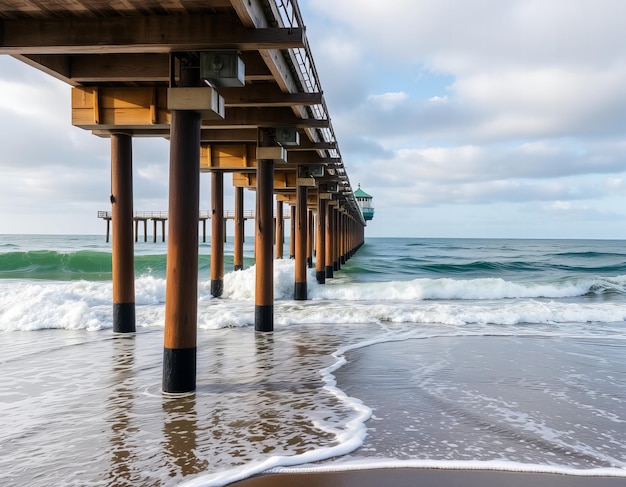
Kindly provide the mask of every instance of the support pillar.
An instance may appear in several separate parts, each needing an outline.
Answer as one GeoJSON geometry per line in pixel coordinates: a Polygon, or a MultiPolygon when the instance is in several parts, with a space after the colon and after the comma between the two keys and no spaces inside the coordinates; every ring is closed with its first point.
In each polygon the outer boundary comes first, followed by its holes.
{"type": "MultiPolygon", "coordinates": [[[[169,199],[169,233],[167,259],[163,372],[162,388],[165,393],[181,393],[194,391],[196,387],[197,319],[198,252],[199,189],[200,179],[199,165],[200,155],[200,132],[201,118],[199,113],[193,111],[171,110],[170,148],[169,199]]],[[[189,69],[183,70],[181,86],[191,86],[197,84],[197,71],[189,69]]]]}
{"type": "Polygon", "coordinates": [[[276,200],[276,235],[275,239],[276,245],[276,259],[283,259],[284,239],[284,217],[283,210],[284,206],[282,201],[276,200]]]}
{"type": "MultiPolygon", "coordinates": [[[[274,175],[274,161],[270,159],[258,160],[257,167],[256,215],[255,229],[256,235],[255,242],[256,264],[255,313],[255,331],[273,332],[274,269],[273,260],[273,197],[274,175]]],[[[265,140],[261,140],[262,146],[267,146],[272,144],[265,140]]],[[[261,137],[268,137],[265,133],[261,131],[261,137]]]]}
{"type": "Polygon", "coordinates": [[[211,196],[212,206],[211,221],[212,225],[211,242],[211,280],[210,291],[212,296],[216,297],[220,297],[223,293],[224,263],[224,238],[225,234],[224,227],[224,195],[223,172],[213,171],[211,174],[211,196]]]}
{"type": "Polygon", "coordinates": [[[111,133],[111,174],[112,232],[112,277],[113,299],[113,331],[117,333],[127,333],[136,331],[135,315],[135,286],[134,263],[133,222],[132,152],[132,139],[130,135],[122,133],[111,133]]]}
{"type": "Polygon", "coordinates": [[[244,225],[244,200],[243,187],[235,187],[235,206],[234,229],[234,271],[243,270],[244,266],[243,261],[244,225]]]}
{"type": "Polygon", "coordinates": [[[307,187],[298,185],[296,188],[296,214],[295,225],[296,229],[295,242],[295,275],[294,300],[307,300],[307,278],[306,273],[307,265],[306,261],[307,239],[307,187]]]}
{"type": "Polygon", "coordinates": [[[325,269],[325,245],[326,237],[325,233],[326,229],[326,208],[327,200],[321,198],[318,192],[318,210],[316,230],[316,279],[319,284],[325,284],[325,278],[326,274],[325,269]]]}
{"type": "Polygon", "coordinates": [[[334,241],[335,237],[334,232],[334,207],[328,204],[326,213],[325,230],[326,243],[325,244],[325,266],[326,278],[334,278],[334,241]]]}
{"type": "Polygon", "coordinates": [[[333,213],[334,240],[333,257],[333,268],[335,272],[341,269],[339,256],[340,254],[341,236],[340,217],[340,213],[337,207],[335,207],[333,213]]]}
{"type": "Polygon", "coordinates": [[[296,243],[295,245],[296,237],[296,206],[290,206],[290,259],[295,259],[295,252],[296,243]]]}
{"type": "Polygon", "coordinates": [[[307,236],[307,268],[313,268],[313,245],[315,237],[315,229],[313,211],[308,209],[307,216],[307,225],[308,229],[307,236]]]}

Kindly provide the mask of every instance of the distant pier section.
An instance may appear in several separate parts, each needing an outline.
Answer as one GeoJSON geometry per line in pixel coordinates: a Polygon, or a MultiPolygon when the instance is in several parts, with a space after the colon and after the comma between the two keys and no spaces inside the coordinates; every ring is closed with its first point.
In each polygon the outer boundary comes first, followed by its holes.
{"type": "MultiPolygon", "coordinates": [[[[153,242],[157,242],[157,229],[159,222],[161,227],[161,241],[165,243],[165,224],[168,219],[168,211],[140,211],[134,213],[133,219],[135,230],[135,242],[139,241],[139,230],[140,222],[143,223],[143,232],[144,242],[147,242],[147,229],[149,220],[153,221],[153,242]]],[[[112,211],[98,211],[97,217],[106,221],[106,242],[110,242],[110,228],[112,216],[112,211]]],[[[202,209],[199,213],[199,221],[202,225],[202,232],[203,242],[206,242],[206,223],[211,217],[211,211],[202,209]]],[[[235,220],[237,213],[233,210],[226,210],[224,213],[224,220],[235,220]]],[[[254,210],[243,210],[243,220],[254,219],[256,215],[254,210]]],[[[286,213],[283,218],[290,219],[290,214],[286,213]]]]}

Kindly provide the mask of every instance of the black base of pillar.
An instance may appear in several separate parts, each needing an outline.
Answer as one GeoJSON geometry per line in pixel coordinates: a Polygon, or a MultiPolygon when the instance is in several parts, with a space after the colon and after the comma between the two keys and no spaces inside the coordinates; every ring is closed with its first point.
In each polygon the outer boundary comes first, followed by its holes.
{"type": "Polygon", "coordinates": [[[268,332],[272,332],[274,328],[273,318],[274,312],[273,314],[274,309],[273,305],[255,305],[255,331],[268,332]]]}
{"type": "Polygon", "coordinates": [[[346,263],[346,259],[347,260],[345,255],[343,256],[341,256],[340,260],[340,264],[343,265],[347,264],[346,263]]]}
{"type": "Polygon", "coordinates": [[[333,278],[334,272],[333,266],[332,265],[330,266],[326,266],[326,268],[325,272],[326,278],[333,278]]]}
{"type": "Polygon", "coordinates": [[[307,300],[307,282],[296,282],[294,285],[294,299],[297,300],[307,300]]]}
{"type": "Polygon", "coordinates": [[[325,279],[326,275],[325,271],[316,271],[316,279],[319,284],[325,284],[325,279]]]}
{"type": "Polygon", "coordinates": [[[244,266],[242,265],[234,265],[234,270],[236,271],[243,270],[244,268],[244,266]]]}
{"type": "Polygon", "coordinates": [[[295,259],[295,255],[291,255],[290,254],[289,259],[295,259]]]}
{"type": "Polygon", "coordinates": [[[223,293],[224,286],[223,281],[222,279],[218,280],[211,280],[210,287],[210,292],[212,296],[217,297],[221,297],[223,293]]]}
{"type": "Polygon", "coordinates": [[[336,271],[340,270],[340,265],[338,261],[335,261],[333,264],[333,270],[336,271]]]}
{"type": "Polygon", "coordinates": [[[135,310],[135,303],[113,303],[113,332],[118,333],[132,333],[136,331],[135,310]]]}
{"type": "Polygon", "coordinates": [[[172,349],[164,348],[163,363],[162,391],[166,393],[183,393],[195,391],[196,387],[196,348],[184,349],[172,349]]]}
{"type": "Polygon", "coordinates": [[[309,268],[313,268],[313,259],[312,257],[308,257],[307,260],[307,267],[309,268]]]}

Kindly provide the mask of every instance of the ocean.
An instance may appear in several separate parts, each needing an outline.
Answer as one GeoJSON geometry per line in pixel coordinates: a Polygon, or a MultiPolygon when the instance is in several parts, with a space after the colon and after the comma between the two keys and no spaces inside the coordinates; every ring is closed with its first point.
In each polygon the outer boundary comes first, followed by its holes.
{"type": "MultiPolygon", "coordinates": [[[[2,235],[0,247],[0,486],[175,486],[219,486],[268,470],[275,472],[357,469],[375,466],[504,470],[626,477],[626,241],[577,240],[439,239],[367,238],[365,245],[324,285],[316,284],[314,268],[308,273],[309,301],[292,301],[294,270],[291,259],[275,260],[275,333],[254,332],[254,267],[252,238],[245,243],[245,270],[225,274],[223,298],[210,297],[210,243],[200,244],[198,318],[198,391],[176,398],[160,393],[165,287],[166,243],[138,242],[135,247],[137,334],[112,334],[111,253],[103,236],[2,235]]],[[[226,270],[232,269],[232,241],[226,245],[226,270]]]]}

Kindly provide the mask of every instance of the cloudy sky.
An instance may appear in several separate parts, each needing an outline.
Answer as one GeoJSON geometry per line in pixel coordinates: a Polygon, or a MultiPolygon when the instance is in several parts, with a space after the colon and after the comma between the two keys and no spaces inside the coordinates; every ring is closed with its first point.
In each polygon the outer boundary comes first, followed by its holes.
{"type": "MultiPolygon", "coordinates": [[[[307,32],[345,164],[354,188],[359,184],[374,197],[375,217],[366,230],[368,236],[573,238],[626,238],[626,29],[626,2],[619,0],[391,0],[367,3],[361,0],[300,0],[307,32]]],[[[110,190],[109,142],[70,125],[70,88],[6,56],[0,56],[0,209],[0,233],[104,233],[104,223],[96,218],[96,210],[107,209],[110,190]]],[[[161,139],[134,139],[135,210],[166,210],[168,145],[161,139]]],[[[208,177],[203,175],[201,208],[209,209],[208,177]]]]}

